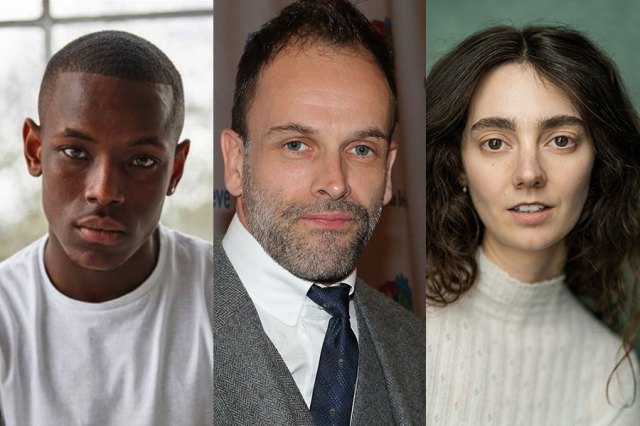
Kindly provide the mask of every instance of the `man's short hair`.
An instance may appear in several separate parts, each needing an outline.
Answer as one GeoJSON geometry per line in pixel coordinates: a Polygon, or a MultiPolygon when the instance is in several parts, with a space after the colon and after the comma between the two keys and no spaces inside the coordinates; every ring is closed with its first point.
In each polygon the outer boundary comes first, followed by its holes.
{"type": "Polygon", "coordinates": [[[393,63],[393,56],[391,48],[364,15],[347,0],[299,0],[283,9],[277,17],[270,21],[250,37],[238,66],[232,112],[232,127],[246,142],[248,134],[246,120],[248,110],[254,97],[259,76],[266,66],[285,48],[291,46],[302,48],[308,45],[318,43],[334,48],[363,49],[369,53],[384,74],[392,92],[391,107],[393,111],[390,136],[397,120],[397,95],[393,63]]]}
{"type": "Polygon", "coordinates": [[[85,35],[69,43],[51,57],[47,65],[41,84],[38,102],[38,110],[41,120],[55,85],[57,75],[62,72],[82,72],[145,82],[168,85],[172,88],[173,98],[172,115],[174,128],[177,130],[176,141],[180,134],[184,123],[184,95],[182,81],[179,73],[172,62],[158,47],[146,40],[130,33],[119,31],[101,31],[85,35]]]}

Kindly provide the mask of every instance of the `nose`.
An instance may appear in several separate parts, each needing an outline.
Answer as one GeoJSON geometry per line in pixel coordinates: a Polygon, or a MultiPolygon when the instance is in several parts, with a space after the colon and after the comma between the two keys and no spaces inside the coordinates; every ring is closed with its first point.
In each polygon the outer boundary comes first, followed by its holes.
{"type": "Polygon", "coordinates": [[[517,164],[512,177],[513,185],[517,188],[528,188],[541,187],[545,185],[547,181],[547,177],[541,162],[540,153],[536,148],[525,148],[520,151],[517,160],[517,164]]]}
{"type": "Polygon", "coordinates": [[[345,170],[345,165],[340,155],[339,153],[327,155],[317,160],[314,179],[311,188],[314,195],[321,197],[328,197],[333,200],[337,200],[347,196],[350,192],[350,188],[345,170]]]}
{"type": "Polygon", "coordinates": [[[124,193],[121,184],[120,172],[115,164],[105,159],[100,160],[95,160],[91,167],[90,172],[86,175],[85,194],[85,199],[90,203],[96,203],[101,205],[120,204],[124,203],[124,193]]]}

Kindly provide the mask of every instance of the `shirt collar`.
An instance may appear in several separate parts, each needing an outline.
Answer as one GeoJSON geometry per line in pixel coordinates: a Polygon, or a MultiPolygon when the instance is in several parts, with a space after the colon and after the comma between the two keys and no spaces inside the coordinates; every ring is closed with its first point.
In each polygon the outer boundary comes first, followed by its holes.
{"type": "MultiPolygon", "coordinates": [[[[243,225],[236,214],[233,218],[222,241],[223,248],[254,304],[285,324],[291,326],[296,325],[306,299],[308,290],[315,283],[297,277],[281,266],[265,252],[262,247],[243,225]]],[[[356,270],[354,269],[342,282],[350,286],[350,295],[352,295],[355,287],[356,279],[356,270]]]]}

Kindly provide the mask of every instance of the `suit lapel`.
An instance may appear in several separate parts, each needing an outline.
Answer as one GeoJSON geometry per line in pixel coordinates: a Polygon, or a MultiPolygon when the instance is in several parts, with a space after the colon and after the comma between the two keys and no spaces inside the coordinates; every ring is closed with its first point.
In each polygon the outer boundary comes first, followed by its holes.
{"type": "Polygon", "coordinates": [[[354,413],[358,420],[363,414],[360,409],[365,411],[377,407],[383,407],[392,413],[394,419],[388,423],[379,423],[376,419],[373,424],[425,425],[425,390],[424,373],[425,369],[424,338],[424,329],[416,330],[414,336],[404,336],[404,331],[415,324],[404,325],[395,322],[396,318],[390,315],[390,310],[379,301],[383,298],[364,282],[358,280],[354,300],[356,304],[359,334],[368,337],[363,343],[371,346],[365,351],[371,360],[363,359],[363,377],[366,390],[360,391],[360,382],[356,391],[356,406],[358,410],[354,413]],[[364,402],[358,398],[371,398],[364,402]],[[419,350],[415,350],[412,345],[416,345],[419,350]]]}
{"type": "Polygon", "coordinates": [[[367,326],[356,307],[357,311],[359,336],[359,353],[358,376],[352,419],[352,425],[392,425],[394,422],[385,381],[382,373],[383,369],[376,355],[374,346],[367,326]]]}
{"type": "Polygon", "coordinates": [[[313,421],[306,405],[288,369],[273,344],[264,332],[255,307],[223,250],[219,239],[215,243],[214,298],[213,327],[214,339],[214,425],[254,424],[303,425],[313,425],[313,421]]]}

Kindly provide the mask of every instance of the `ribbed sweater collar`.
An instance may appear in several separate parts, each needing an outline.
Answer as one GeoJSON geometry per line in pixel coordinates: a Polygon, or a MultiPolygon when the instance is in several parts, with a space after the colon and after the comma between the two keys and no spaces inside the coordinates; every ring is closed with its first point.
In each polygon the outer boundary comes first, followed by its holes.
{"type": "Polygon", "coordinates": [[[476,255],[478,267],[478,276],[472,288],[469,292],[470,299],[477,300],[476,306],[490,315],[502,317],[526,318],[531,316],[542,315],[550,311],[555,311],[569,293],[564,284],[565,275],[561,275],[552,279],[531,283],[525,283],[511,277],[490,261],[480,249],[476,255]]]}

